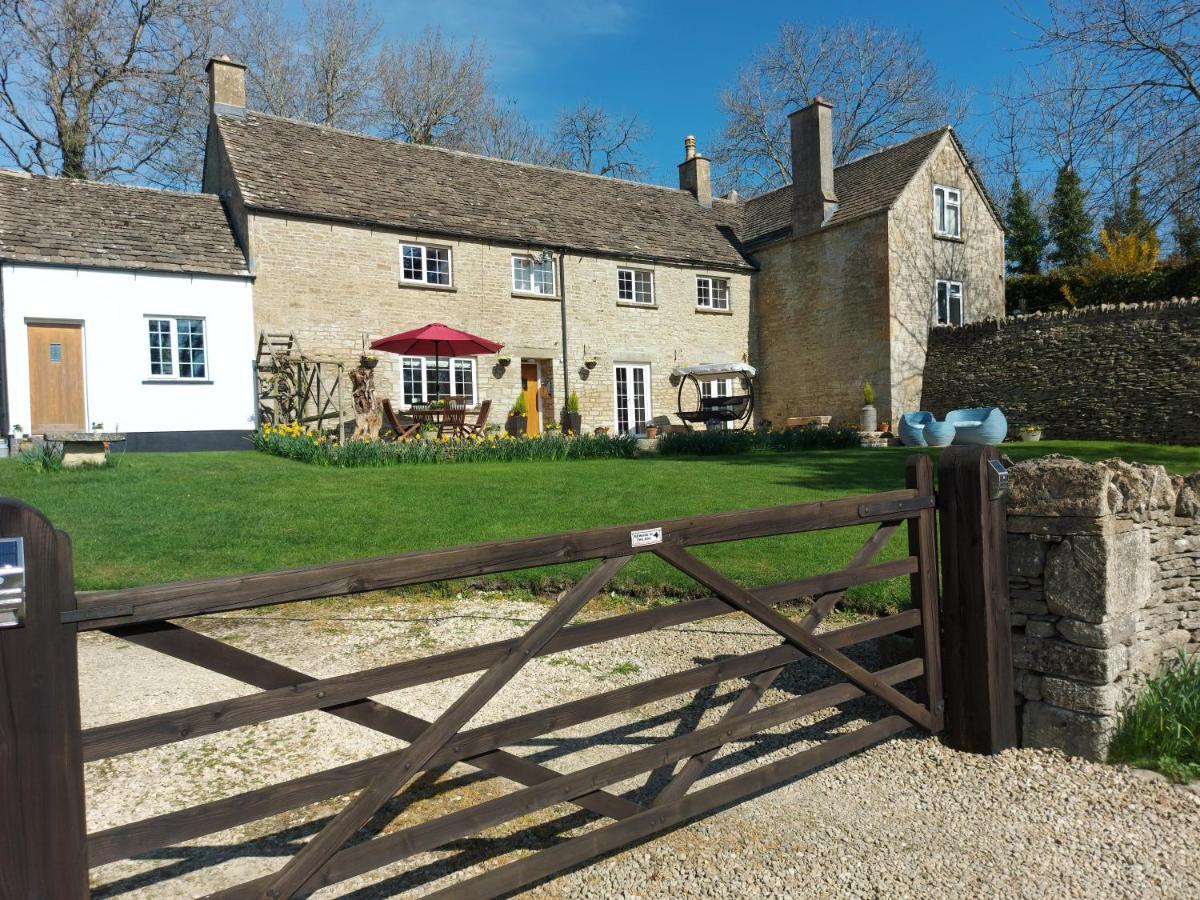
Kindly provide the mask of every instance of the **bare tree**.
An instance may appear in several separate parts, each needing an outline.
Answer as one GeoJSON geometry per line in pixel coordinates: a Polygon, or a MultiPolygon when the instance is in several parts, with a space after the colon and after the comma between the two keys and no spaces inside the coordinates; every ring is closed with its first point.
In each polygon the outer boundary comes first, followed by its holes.
{"type": "Polygon", "coordinates": [[[245,4],[236,27],[229,38],[229,48],[236,58],[247,65],[247,101],[252,108],[270,114],[293,118],[303,118],[305,114],[305,96],[304,29],[285,14],[281,0],[262,0],[262,2],[245,4]]]}
{"type": "Polygon", "coordinates": [[[584,102],[572,110],[564,110],[559,115],[555,131],[555,141],[562,154],[567,167],[596,174],[631,179],[645,178],[646,171],[640,162],[639,145],[650,134],[635,115],[619,116],[610,113],[600,106],[584,102]]]}
{"type": "Polygon", "coordinates": [[[835,165],[955,120],[962,115],[963,101],[942,82],[914,35],[872,24],[844,23],[825,28],[785,22],[775,43],[763,48],[720,99],[727,121],[713,158],[722,171],[721,186],[753,193],[790,182],[790,137],[785,114],[809,103],[814,96],[821,95],[833,103],[837,118],[834,152],[835,165]]]}
{"type": "Polygon", "coordinates": [[[500,159],[566,168],[567,162],[564,153],[523,115],[512,101],[502,103],[490,98],[484,105],[474,126],[470,128],[464,139],[461,149],[500,159]]]}
{"type": "Polygon", "coordinates": [[[426,30],[417,39],[386,45],[380,55],[377,68],[381,127],[388,136],[416,143],[461,146],[472,128],[477,126],[486,108],[488,89],[486,75],[489,61],[482,47],[474,40],[462,48],[444,39],[440,30],[426,30]]]}
{"type": "Polygon", "coordinates": [[[212,51],[214,33],[224,14],[223,0],[3,0],[0,4],[0,149],[12,164],[31,172],[97,179],[140,177],[175,183],[195,171],[197,102],[203,93],[203,63],[212,51]]]}
{"type": "Polygon", "coordinates": [[[368,100],[376,71],[375,53],[376,41],[381,23],[365,0],[305,0],[305,40],[304,63],[306,71],[304,102],[306,118],[320,124],[351,128],[363,126],[369,118],[368,100]]]}

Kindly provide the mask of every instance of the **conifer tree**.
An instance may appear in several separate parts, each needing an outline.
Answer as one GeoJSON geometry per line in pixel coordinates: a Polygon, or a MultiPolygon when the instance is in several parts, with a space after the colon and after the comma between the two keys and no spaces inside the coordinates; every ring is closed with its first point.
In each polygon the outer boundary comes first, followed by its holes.
{"type": "Polygon", "coordinates": [[[1059,168],[1047,218],[1049,235],[1054,247],[1049,256],[1050,261],[1061,267],[1078,265],[1086,260],[1092,249],[1092,220],[1085,208],[1085,194],[1078,175],[1069,164],[1059,168]]]}
{"type": "Polygon", "coordinates": [[[1046,237],[1044,227],[1033,208],[1031,200],[1018,177],[1014,177],[1005,219],[1006,234],[1005,238],[1007,266],[1011,274],[1033,275],[1040,272],[1046,237]]]}

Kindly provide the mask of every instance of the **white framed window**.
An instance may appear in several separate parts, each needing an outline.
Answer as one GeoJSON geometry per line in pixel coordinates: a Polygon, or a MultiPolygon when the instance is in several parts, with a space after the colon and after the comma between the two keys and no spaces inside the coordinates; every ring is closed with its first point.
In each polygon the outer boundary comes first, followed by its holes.
{"type": "Polygon", "coordinates": [[[447,287],[452,285],[451,268],[451,248],[416,244],[401,244],[401,282],[424,284],[447,287]]]}
{"type": "Polygon", "coordinates": [[[204,318],[174,318],[151,316],[146,318],[148,339],[150,377],[158,379],[194,380],[205,379],[208,375],[206,350],[205,323],[204,318]]]}
{"type": "Polygon", "coordinates": [[[618,280],[618,301],[624,303],[630,303],[642,305],[654,305],[654,293],[653,272],[649,270],[623,268],[619,268],[617,272],[618,280]]]}
{"type": "Polygon", "coordinates": [[[956,238],[961,236],[961,195],[960,190],[940,185],[934,185],[934,229],[936,234],[956,238]]]}
{"type": "Polygon", "coordinates": [[[555,296],[555,274],[553,258],[543,261],[541,256],[519,255],[514,254],[512,258],[512,266],[513,288],[514,292],[530,293],[548,296],[555,296]]]}
{"type": "Polygon", "coordinates": [[[726,311],[730,309],[729,286],[729,279],[706,276],[697,276],[697,306],[700,308],[726,311]]]}
{"type": "Polygon", "coordinates": [[[405,407],[455,395],[463,395],[471,406],[477,404],[477,391],[476,362],[474,358],[448,358],[404,356],[400,360],[403,403],[405,407]]]}
{"type": "Polygon", "coordinates": [[[935,307],[936,325],[962,325],[964,320],[963,287],[962,282],[938,279],[935,285],[935,307]]]}

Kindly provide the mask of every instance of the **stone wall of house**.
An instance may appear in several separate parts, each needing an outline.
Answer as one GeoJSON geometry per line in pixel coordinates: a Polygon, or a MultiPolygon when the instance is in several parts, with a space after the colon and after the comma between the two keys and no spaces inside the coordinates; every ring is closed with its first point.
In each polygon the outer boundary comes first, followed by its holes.
{"type": "Polygon", "coordinates": [[[872,381],[881,418],[886,418],[889,401],[887,216],[882,213],[822,231],[768,245],[753,255],[760,268],[754,283],[755,364],[761,369],[759,414],[779,425],[790,416],[831,415],[835,424],[859,421],[863,381],[872,381]]]}
{"type": "Polygon", "coordinates": [[[1012,604],[1013,652],[1018,720],[1024,746],[1051,747],[1092,759],[1103,759],[1121,708],[1147,677],[1180,651],[1200,653],[1200,473],[1170,477],[1163,468],[1112,460],[1092,465],[1059,455],[1018,463],[1010,469],[1011,488],[1008,505],[1009,580],[1012,604]]]}
{"type": "Polygon", "coordinates": [[[960,328],[937,328],[931,333],[921,406],[940,416],[955,408],[998,405],[1005,410],[1011,428],[1026,424],[1042,425],[1049,438],[1117,439],[1186,444],[1200,444],[1200,297],[1152,304],[1095,307],[980,322],[960,328]]]}
{"type": "Polygon", "coordinates": [[[935,287],[937,279],[960,281],[963,286],[963,312],[966,323],[1004,315],[1004,233],[949,134],[899,197],[888,216],[890,289],[892,297],[890,317],[891,408],[880,407],[880,416],[894,422],[903,413],[921,408],[922,387],[930,329],[936,324],[935,287]],[[959,189],[961,196],[961,239],[938,237],[933,230],[933,193],[935,184],[959,189]]]}
{"type": "MultiPolygon", "coordinates": [[[[537,362],[552,397],[545,403],[547,417],[558,418],[563,405],[562,306],[560,298],[519,294],[512,290],[511,257],[541,248],[462,240],[256,213],[249,217],[250,248],[255,274],[254,299],[257,328],[296,333],[307,355],[355,363],[365,334],[369,340],[438,321],[503,343],[513,363],[503,368],[495,355],[477,358],[478,395],[493,400],[492,422],[501,423],[521,389],[521,361],[537,362]],[[400,244],[406,240],[451,248],[453,285],[450,289],[401,283],[400,244]]],[[[579,393],[584,429],[614,425],[614,363],[650,363],[653,416],[670,415],[676,410],[676,389],[669,380],[672,367],[706,362],[744,361],[749,357],[750,273],[712,271],[672,265],[638,263],[633,267],[653,269],[656,302],[652,307],[620,305],[617,296],[617,259],[569,254],[564,261],[571,388],[579,393]],[[714,314],[697,308],[695,280],[699,274],[730,278],[731,310],[714,314]],[[585,355],[596,358],[594,369],[584,366],[585,355]]],[[[381,353],[375,379],[380,397],[400,397],[400,358],[381,353]]]]}

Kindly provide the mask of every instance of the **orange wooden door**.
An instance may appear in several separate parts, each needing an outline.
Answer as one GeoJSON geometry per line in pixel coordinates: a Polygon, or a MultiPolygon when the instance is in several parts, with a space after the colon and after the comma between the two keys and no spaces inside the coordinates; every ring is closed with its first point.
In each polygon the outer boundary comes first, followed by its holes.
{"type": "Polygon", "coordinates": [[[32,323],[27,326],[28,334],[29,368],[31,408],[31,433],[43,433],[48,430],[81,430],[85,428],[82,325],[40,324],[32,323]]]}
{"type": "Polygon", "coordinates": [[[526,435],[533,436],[540,434],[539,392],[539,368],[537,363],[523,363],[521,368],[522,378],[522,389],[525,399],[527,414],[526,435]]]}

